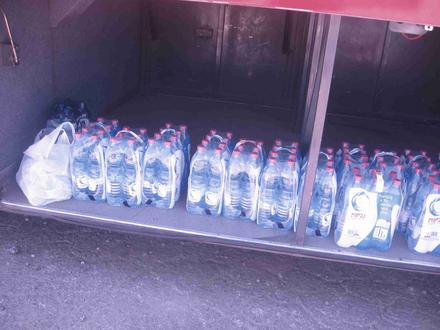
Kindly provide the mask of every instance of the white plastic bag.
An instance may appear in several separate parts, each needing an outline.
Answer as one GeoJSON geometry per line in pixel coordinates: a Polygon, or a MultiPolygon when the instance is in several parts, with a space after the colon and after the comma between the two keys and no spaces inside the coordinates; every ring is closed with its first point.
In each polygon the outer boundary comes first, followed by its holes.
{"type": "Polygon", "coordinates": [[[69,165],[70,159],[70,146],[73,141],[74,127],[71,123],[66,122],[62,124],[50,133],[32,145],[25,151],[20,167],[16,175],[16,180],[31,205],[38,206],[46,205],[53,202],[70,199],[72,195],[71,180],[69,165]]]}

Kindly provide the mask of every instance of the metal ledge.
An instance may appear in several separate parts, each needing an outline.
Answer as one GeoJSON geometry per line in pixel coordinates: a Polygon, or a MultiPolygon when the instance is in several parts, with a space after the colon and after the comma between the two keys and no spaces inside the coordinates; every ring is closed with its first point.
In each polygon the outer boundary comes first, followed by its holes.
{"type": "Polygon", "coordinates": [[[440,274],[440,257],[414,254],[407,248],[405,240],[401,237],[395,237],[391,250],[385,253],[371,250],[361,251],[354,248],[350,249],[340,249],[331,238],[326,239],[310,237],[306,237],[305,246],[293,245],[293,232],[286,232],[259,228],[255,223],[235,220],[231,220],[220,217],[195,216],[186,212],[184,202],[180,201],[173,210],[163,210],[150,207],[132,208],[121,208],[92,202],[71,200],[55,203],[42,207],[35,207],[30,205],[16,183],[11,182],[6,185],[0,205],[0,209],[15,213],[54,218],[58,220],[94,227],[120,231],[192,240],[235,247],[300,256],[346,262],[412,270],[440,274]]]}

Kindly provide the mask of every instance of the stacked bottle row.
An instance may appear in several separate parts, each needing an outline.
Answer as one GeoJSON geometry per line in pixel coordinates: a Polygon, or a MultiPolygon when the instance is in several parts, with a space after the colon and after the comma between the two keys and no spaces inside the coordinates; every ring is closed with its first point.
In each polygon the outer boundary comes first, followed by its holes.
{"type": "Polygon", "coordinates": [[[413,152],[406,150],[404,155],[398,156],[396,152],[387,152],[376,149],[369,159],[364,145],[352,145],[344,143],[335,155],[332,148],[323,149],[320,154],[306,234],[327,237],[333,226],[336,245],[343,247],[355,246],[360,249],[372,248],[383,251],[390,249],[395,230],[406,236],[410,249],[419,253],[440,252],[440,224],[439,165],[433,164],[425,152],[413,152]]]}
{"type": "Polygon", "coordinates": [[[133,207],[143,204],[164,208],[172,208],[179,198],[182,187],[186,187],[186,179],[189,169],[190,140],[187,127],[183,125],[179,127],[168,124],[151,138],[148,138],[147,130],[142,128],[133,130],[126,126],[121,129],[118,120],[109,121],[99,117],[96,121],[76,134],[75,141],[72,146],[71,171],[74,198],[82,200],[107,201],[110,205],[133,207]]]}
{"type": "Polygon", "coordinates": [[[215,215],[223,214],[227,218],[252,220],[264,228],[292,229],[297,197],[299,166],[297,162],[298,151],[298,143],[283,145],[282,140],[277,140],[270,154],[267,162],[262,142],[243,139],[235,144],[232,139],[232,133],[223,133],[212,129],[199,146],[191,162],[188,186],[187,209],[190,213],[196,214],[215,215]]]}

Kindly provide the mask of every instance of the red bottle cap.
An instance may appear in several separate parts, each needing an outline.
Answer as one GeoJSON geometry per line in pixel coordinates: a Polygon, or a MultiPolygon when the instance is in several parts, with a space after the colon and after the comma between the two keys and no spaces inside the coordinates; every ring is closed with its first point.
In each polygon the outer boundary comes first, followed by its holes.
{"type": "Polygon", "coordinates": [[[401,185],[401,180],[397,179],[394,179],[393,184],[398,187],[401,185]]]}
{"type": "Polygon", "coordinates": [[[117,119],[112,119],[111,123],[112,121],[112,125],[117,126],[119,124],[119,120],[117,119]]]}
{"type": "Polygon", "coordinates": [[[154,139],[158,140],[162,137],[161,136],[159,133],[155,133],[154,135],[154,139]]]}
{"type": "Polygon", "coordinates": [[[81,134],[79,133],[75,133],[75,139],[78,140],[81,138],[81,134]]]}
{"type": "Polygon", "coordinates": [[[234,150],[232,154],[233,157],[237,157],[240,156],[241,152],[238,150],[234,150]]]}
{"type": "Polygon", "coordinates": [[[148,139],[148,144],[151,145],[155,143],[155,140],[151,138],[148,139]]]}
{"type": "Polygon", "coordinates": [[[197,147],[197,151],[200,152],[204,151],[205,149],[206,148],[202,145],[200,145],[197,147]]]}
{"type": "Polygon", "coordinates": [[[271,164],[275,164],[276,162],[276,158],[272,157],[269,157],[268,159],[268,163],[271,164]]]}
{"type": "Polygon", "coordinates": [[[115,137],[113,137],[110,139],[111,143],[115,143],[119,140],[115,137]]]}
{"type": "Polygon", "coordinates": [[[130,139],[126,142],[130,145],[133,145],[135,142],[135,140],[131,139],[130,139]]]}
{"type": "Polygon", "coordinates": [[[274,141],[274,145],[280,147],[282,144],[282,140],[281,139],[277,139],[274,141]]]}
{"type": "Polygon", "coordinates": [[[165,141],[164,143],[165,147],[170,148],[171,146],[171,141],[165,141]]]}
{"type": "Polygon", "coordinates": [[[165,127],[167,128],[171,128],[172,124],[172,123],[167,122],[166,124],[165,122],[165,127]]]}
{"type": "Polygon", "coordinates": [[[201,144],[205,147],[210,143],[205,139],[203,140],[202,140],[201,144]]]}
{"type": "Polygon", "coordinates": [[[297,160],[297,159],[296,155],[290,155],[288,159],[288,161],[291,161],[296,162],[297,160]]]}
{"type": "Polygon", "coordinates": [[[215,129],[211,129],[209,133],[211,135],[215,135],[217,132],[217,130],[215,129]]]}
{"type": "Polygon", "coordinates": [[[228,132],[227,131],[226,136],[228,139],[232,139],[233,135],[233,133],[232,132],[228,132]]]}
{"type": "Polygon", "coordinates": [[[125,126],[124,125],[123,130],[130,131],[131,130],[130,126],[125,126]]]}
{"type": "Polygon", "coordinates": [[[258,157],[258,152],[252,152],[250,155],[252,159],[257,159],[258,157]]]}
{"type": "Polygon", "coordinates": [[[147,129],[145,128],[140,128],[139,130],[140,134],[145,135],[147,133],[147,129]]]}

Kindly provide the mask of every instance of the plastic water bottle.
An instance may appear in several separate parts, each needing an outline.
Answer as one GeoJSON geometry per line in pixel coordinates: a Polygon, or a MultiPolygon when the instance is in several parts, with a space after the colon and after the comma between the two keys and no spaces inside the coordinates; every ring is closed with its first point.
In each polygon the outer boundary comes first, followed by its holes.
{"type": "Polygon", "coordinates": [[[208,171],[206,192],[204,197],[205,209],[205,213],[208,215],[218,215],[221,213],[222,207],[224,184],[226,175],[226,168],[224,156],[224,149],[218,147],[210,153],[208,165],[208,171]]]}
{"type": "Polygon", "coordinates": [[[70,165],[72,181],[72,186],[73,198],[81,200],[88,200],[88,177],[87,173],[88,169],[88,163],[87,136],[77,133],[75,136],[75,140],[72,146],[71,164],[70,165]]]}
{"type": "Polygon", "coordinates": [[[226,180],[225,193],[225,202],[223,212],[224,216],[230,218],[236,218],[240,216],[241,212],[240,208],[241,192],[241,180],[243,173],[243,169],[244,165],[243,161],[244,159],[241,154],[240,150],[237,149],[233,151],[232,156],[230,162],[229,172],[226,180]]]}
{"type": "Polygon", "coordinates": [[[294,159],[290,159],[285,162],[278,162],[277,158],[271,157],[261,177],[260,192],[257,217],[257,224],[265,228],[272,228],[288,230],[292,229],[295,208],[297,200],[298,178],[298,173],[296,172],[294,159]]]}
{"type": "Polygon", "coordinates": [[[180,191],[185,191],[187,187],[186,183],[189,174],[190,156],[191,142],[188,129],[186,125],[181,125],[177,127],[170,123],[166,123],[165,128],[161,128],[160,131],[161,139],[164,141],[171,141],[172,143],[173,150],[179,150],[175,155],[178,159],[177,165],[178,167],[178,176],[177,180],[179,183],[179,187],[178,185],[176,200],[180,197],[180,191]]]}
{"type": "Polygon", "coordinates": [[[277,209],[277,202],[279,190],[279,168],[277,160],[275,157],[270,157],[265,168],[261,177],[260,191],[257,215],[257,224],[265,228],[272,228],[277,224],[273,221],[275,217],[277,209]]]}
{"type": "Polygon", "coordinates": [[[151,205],[157,198],[157,189],[156,184],[157,180],[159,149],[160,141],[153,139],[149,139],[148,142],[149,147],[148,148],[144,155],[142,168],[143,166],[142,195],[142,200],[143,204],[147,205],[151,205]]]}
{"type": "Polygon", "coordinates": [[[397,231],[402,234],[405,234],[412,209],[414,205],[417,195],[419,189],[423,182],[423,174],[421,168],[416,168],[413,175],[410,176],[407,185],[406,191],[406,195],[404,198],[403,205],[402,209],[400,213],[397,231]]]}
{"type": "Polygon", "coordinates": [[[189,179],[188,182],[188,191],[186,207],[188,212],[201,215],[206,213],[205,196],[207,187],[208,171],[208,165],[209,167],[208,158],[208,153],[204,145],[198,146],[197,151],[193,157],[191,162],[189,179]]]}
{"type": "Polygon", "coordinates": [[[376,220],[376,200],[374,195],[364,188],[369,185],[374,189],[372,185],[367,182],[363,182],[362,176],[354,174],[350,183],[346,186],[344,200],[344,206],[338,220],[335,230],[335,241],[338,246],[343,247],[357,246],[361,242],[368,237],[374,227],[376,220]]]}
{"type": "Polygon", "coordinates": [[[158,197],[154,204],[156,206],[160,208],[164,208],[169,209],[174,207],[176,190],[175,170],[172,156],[173,154],[171,148],[171,141],[164,141],[160,149],[159,153],[157,173],[157,180],[156,184],[157,188],[157,195],[158,197]]]}
{"type": "Polygon", "coordinates": [[[336,189],[337,185],[335,172],[333,167],[327,166],[323,172],[324,173],[318,173],[315,182],[311,205],[309,212],[309,220],[306,229],[306,234],[324,237],[328,236],[331,228],[331,224],[335,205],[336,189]]]}
{"type": "Polygon", "coordinates": [[[121,130],[121,125],[120,127],[119,120],[117,119],[113,119],[111,122],[110,130],[109,134],[110,132],[111,137],[115,137],[117,133],[121,130]]]}
{"type": "Polygon", "coordinates": [[[139,146],[140,142],[133,139],[126,139],[124,147],[125,145],[123,156],[123,167],[124,173],[122,182],[121,187],[122,193],[123,205],[129,207],[134,207],[140,205],[141,201],[141,157],[140,152],[141,148],[139,146]]]}
{"type": "Polygon", "coordinates": [[[411,250],[418,253],[430,253],[440,255],[440,183],[437,182],[433,184],[426,182],[421,193],[417,198],[412,216],[414,217],[413,224],[408,229],[408,245],[411,250]]]}
{"type": "Polygon", "coordinates": [[[109,146],[106,153],[106,196],[108,204],[115,206],[122,206],[123,204],[124,198],[122,194],[122,183],[124,176],[124,149],[125,151],[124,140],[113,137],[110,142],[109,146]]]}
{"type": "Polygon", "coordinates": [[[105,193],[105,164],[103,144],[103,139],[101,134],[101,140],[97,135],[93,135],[90,139],[91,139],[88,153],[88,196],[90,200],[97,201],[105,201],[106,198],[105,193]]]}
{"type": "Polygon", "coordinates": [[[394,179],[392,185],[386,188],[384,191],[377,194],[377,215],[374,227],[368,236],[356,246],[361,249],[369,248],[373,248],[380,251],[386,251],[390,248],[395,229],[396,229],[402,199],[401,186],[401,181],[398,179],[394,179]]]}

